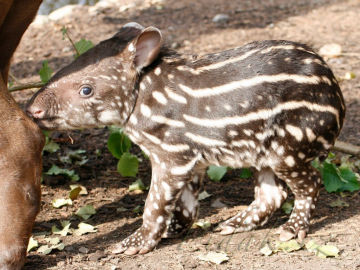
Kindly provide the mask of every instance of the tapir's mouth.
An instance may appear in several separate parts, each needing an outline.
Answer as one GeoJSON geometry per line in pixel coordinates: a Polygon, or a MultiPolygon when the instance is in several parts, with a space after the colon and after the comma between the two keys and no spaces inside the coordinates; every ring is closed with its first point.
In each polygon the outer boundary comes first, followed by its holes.
{"type": "Polygon", "coordinates": [[[57,117],[45,117],[43,118],[33,118],[33,120],[41,129],[48,130],[56,130],[58,126],[56,123],[57,117]]]}

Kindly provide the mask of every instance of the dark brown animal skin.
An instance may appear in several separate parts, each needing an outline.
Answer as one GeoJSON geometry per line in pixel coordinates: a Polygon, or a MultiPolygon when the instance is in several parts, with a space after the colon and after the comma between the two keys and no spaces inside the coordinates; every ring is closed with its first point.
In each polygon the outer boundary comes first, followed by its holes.
{"type": "Polygon", "coordinates": [[[0,0],[0,270],[10,270],[21,269],[25,261],[27,244],[31,233],[35,218],[39,210],[40,201],[41,155],[44,139],[40,129],[22,111],[9,93],[7,87],[7,80],[10,60],[23,34],[35,16],[41,1],[37,0],[18,0],[14,1],[0,0]]]}
{"type": "Polygon", "coordinates": [[[341,91],[334,75],[324,60],[306,45],[290,41],[278,40],[257,41],[237,48],[197,58],[189,58],[163,48],[161,31],[154,27],[144,27],[134,22],[123,26],[115,36],[102,42],[78,58],[74,62],[57,73],[29,102],[27,111],[43,128],[64,130],[114,124],[122,126],[131,139],[148,155],[152,164],[152,179],[148,197],[145,204],[142,226],[113,249],[113,253],[142,254],[151,251],[163,237],[177,237],[190,228],[196,218],[199,206],[198,197],[206,167],[210,165],[218,165],[236,168],[253,166],[258,172],[255,187],[255,199],[247,209],[219,225],[221,235],[251,230],[264,224],[288,197],[284,182],[295,195],[294,206],[289,219],[279,230],[280,240],[284,241],[298,237],[302,242],[308,231],[312,212],[318,199],[321,181],[320,173],[311,166],[312,159],[326,156],[342,128],[345,115],[345,106],[341,91]]]}

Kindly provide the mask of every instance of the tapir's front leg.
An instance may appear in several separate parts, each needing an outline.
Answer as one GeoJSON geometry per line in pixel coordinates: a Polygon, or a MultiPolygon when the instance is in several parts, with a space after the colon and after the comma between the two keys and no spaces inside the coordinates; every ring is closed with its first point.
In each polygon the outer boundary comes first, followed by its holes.
{"type": "Polygon", "coordinates": [[[163,169],[157,164],[153,164],[152,173],[152,178],[150,190],[146,201],[143,216],[143,223],[141,227],[131,235],[125,239],[112,250],[113,253],[124,253],[130,255],[137,254],[135,253],[143,254],[153,250],[162,237],[166,232],[167,227],[170,225],[175,209],[175,205],[185,187],[193,178],[193,174],[191,170],[194,166],[196,162],[196,157],[189,163],[180,165],[168,164],[165,163],[167,169],[163,169]]]}

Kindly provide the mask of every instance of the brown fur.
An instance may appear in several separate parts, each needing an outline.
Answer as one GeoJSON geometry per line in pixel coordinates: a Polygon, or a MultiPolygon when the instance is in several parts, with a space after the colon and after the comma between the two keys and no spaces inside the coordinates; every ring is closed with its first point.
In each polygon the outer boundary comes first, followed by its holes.
{"type": "Polygon", "coordinates": [[[35,219],[39,209],[40,201],[41,153],[44,142],[43,136],[40,130],[22,111],[9,93],[6,86],[10,60],[23,34],[33,19],[41,2],[37,0],[0,0],[0,131],[0,247],[0,270],[20,269],[24,264],[28,242],[35,219]]]}

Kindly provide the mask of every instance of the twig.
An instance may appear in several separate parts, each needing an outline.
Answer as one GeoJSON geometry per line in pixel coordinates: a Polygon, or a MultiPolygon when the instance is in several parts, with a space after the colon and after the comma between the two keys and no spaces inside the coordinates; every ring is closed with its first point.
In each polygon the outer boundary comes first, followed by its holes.
{"type": "Polygon", "coordinates": [[[39,88],[45,85],[44,84],[43,82],[32,82],[34,83],[22,84],[15,86],[11,87],[8,89],[10,93],[11,92],[18,91],[28,89],[39,88]]]}
{"type": "Polygon", "coordinates": [[[337,140],[335,143],[334,147],[333,145],[333,150],[341,152],[355,156],[360,157],[360,146],[358,146],[342,141],[337,140]]]}

